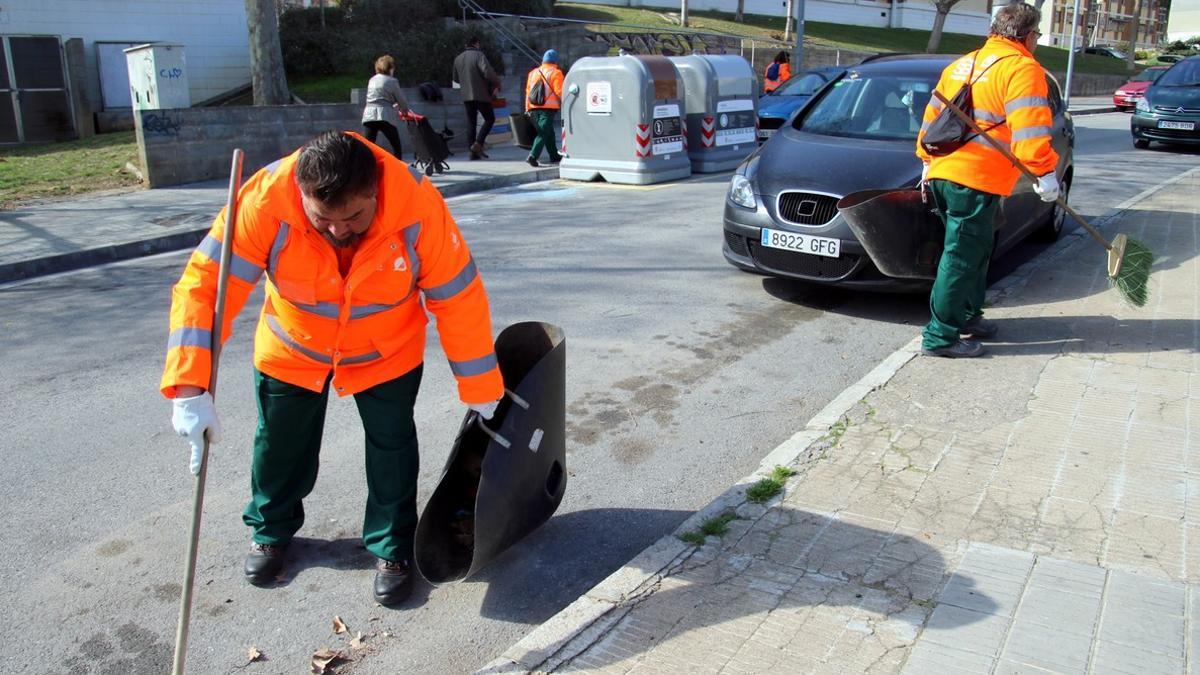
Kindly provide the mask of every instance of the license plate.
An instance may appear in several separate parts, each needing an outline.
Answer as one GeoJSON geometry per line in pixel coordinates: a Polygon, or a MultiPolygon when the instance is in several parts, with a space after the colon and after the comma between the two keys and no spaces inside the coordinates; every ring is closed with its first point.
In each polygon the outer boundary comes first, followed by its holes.
{"type": "Polygon", "coordinates": [[[770,137],[775,134],[777,130],[773,129],[760,129],[758,133],[758,137],[764,140],[770,137]]]}
{"type": "Polygon", "coordinates": [[[1195,122],[1184,122],[1164,120],[1160,120],[1158,123],[1158,128],[1167,129],[1186,130],[1190,131],[1195,129],[1195,122]]]}
{"type": "Polygon", "coordinates": [[[833,238],[822,237],[768,229],[763,228],[761,238],[761,244],[767,247],[827,257],[836,258],[840,256],[840,240],[833,238]]]}

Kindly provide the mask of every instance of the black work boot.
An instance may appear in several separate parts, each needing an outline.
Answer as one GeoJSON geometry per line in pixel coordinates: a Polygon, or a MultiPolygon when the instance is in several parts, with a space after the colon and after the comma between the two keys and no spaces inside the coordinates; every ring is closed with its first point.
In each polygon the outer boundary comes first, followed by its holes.
{"type": "Polygon", "coordinates": [[[408,560],[392,561],[378,559],[376,565],[377,573],[374,580],[373,587],[374,599],[382,605],[389,606],[401,603],[408,599],[411,594],[413,586],[413,578],[411,565],[408,560]]]}
{"type": "Polygon", "coordinates": [[[976,340],[981,339],[992,339],[998,332],[998,326],[996,322],[990,321],[985,319],[981,316],[976,316],[968,321],[959,331],[960,335],[969,336],[976,340]]]}
{"type": "Polygon", "coordinates": [[[961,339],[954,344],[947,347],[932,349],[922,348],[922,353],[927,356],[934,356],[950,358],[972,358],[980,356],[984,353],[983,345],[977,341],[961,339]]]}
{"type": "Polygon", "coordinates": [[[279,545],[261,544],[252,542],[250,552],[245,559],[244,572],[246,578],[252,585],[268,585],[275,582],[283,564],[284,554],[287,548],[286,544],[279,545]]]}

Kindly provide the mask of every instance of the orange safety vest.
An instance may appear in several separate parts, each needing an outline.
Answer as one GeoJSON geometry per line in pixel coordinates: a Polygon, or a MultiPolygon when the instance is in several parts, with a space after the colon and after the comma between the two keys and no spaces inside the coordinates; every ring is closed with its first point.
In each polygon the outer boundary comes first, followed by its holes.
{"type": "MultiPolygon", "coordinates": [[[[377,146],[366,143],[375,156],[379,173],[377,214],[358,245],[346,278],[339,273],[337,252],[309,222],[303,210],[294,174],[299,150],[254,174],[240,190],[222,341],[231,336],[231,324],[262,275],[267,277],[266,292],[255,335],[254,366],[268,375],[305,389],[320,392],[332,371],[332,386],[339,395],[350,395],[405,374],[423,362],[428,310],[434,314],[441,342],[458,386],[461,401],[480,404],[501,398],[503,385],[495,354],[487,295],[473,258],[444,201],[431,182],[377,146]]],[[[211,365],[210,345],[221,244],[225,228],[224,208],[191,257],[179,282],[174,286],[166,362],[160,385],[163,395],[172,399],[181,384],[208,388],[211,365]]]]}
{"type": "MultiPolygon", "coordinates": [[[[1051,145],[1053,122],[1045,70],[1020,43],[993,35],[977,53],[960,58],[944,70],[935,89],[951,101],[966,81],[974,58],[977,77],[972,89],[975,120],[988,135],[1006,145],[1036,176],[1054,172],[1059,158],[1051,145]]],[[[931,98],[925,110],[922,127],[918,134],[916,155],[930,164],[928,178],[948,180],[983,192],[1004,196],[1011,194],[1020,175],[1019,170],[985,140],[977,137],[949,155],[932,157],[921,148],[921,140],[927,128],[944,106],[935,98],[931,98]]]]}
{"type": "Polygon", "coordinates": [[[541,109],[550,109],[557,110],[561,108],[561,101],[564,78],[562,71],[556,65],[544,63],[537,68],[531,70],[527,78],[527,83],[525,93],[526,110],[541,109]],[[533,85],[545,78],[547,93],[545,103],[541,105],[535,105],[530,102],[529,95],[533,85]]]}
{"type": "Polygon", "coordinates": [[[767,72],[772,64],[768,64],[764,69],[764,93],[769,93],[777,88],[783,83],[790,79],[790,63],[780,63],[779,68],[778,79],[772,80],[767,77],[767,72]]]}

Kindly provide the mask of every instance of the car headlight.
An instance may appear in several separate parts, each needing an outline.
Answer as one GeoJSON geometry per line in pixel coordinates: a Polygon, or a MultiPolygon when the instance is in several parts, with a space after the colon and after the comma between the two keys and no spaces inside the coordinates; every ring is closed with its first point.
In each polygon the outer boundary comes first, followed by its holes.
{"type": "Polygon", "coordinates": [[[749,179],[740,174],[735,174],[731,180],[728,197],[736,205],[749,209],[757,209],[757,203],[752,184],[749,179]]]}
{"type": "Polygon", "coordinates": [[[1138,100],[1136,104],[1136,111],[1141,112],[1148,113],[1151,111],[1149,102],[1145,96],[1141,96],[1138,100]]]}

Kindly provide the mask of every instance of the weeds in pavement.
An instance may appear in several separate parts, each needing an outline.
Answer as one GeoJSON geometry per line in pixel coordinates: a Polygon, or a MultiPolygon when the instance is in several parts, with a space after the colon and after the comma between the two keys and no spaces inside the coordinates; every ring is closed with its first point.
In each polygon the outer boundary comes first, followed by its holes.
{"type": "Polygon", "coordinates": [[[748,501],[755,503],[763,503],[776,495],[782,490],[787,479],[796,474],[795,470],[787,467],[776,466],[769,477],[761,479],[747,490],[746,495],[748,501]]]}

